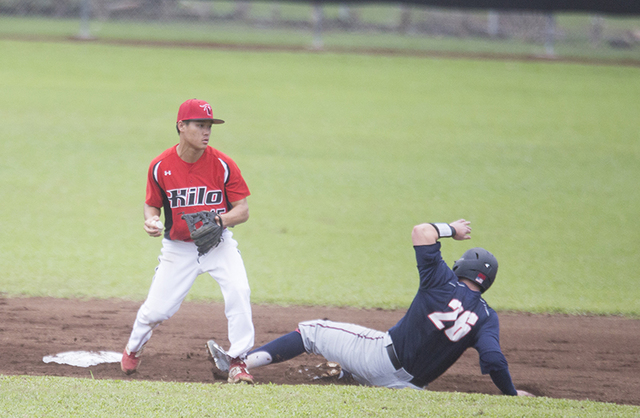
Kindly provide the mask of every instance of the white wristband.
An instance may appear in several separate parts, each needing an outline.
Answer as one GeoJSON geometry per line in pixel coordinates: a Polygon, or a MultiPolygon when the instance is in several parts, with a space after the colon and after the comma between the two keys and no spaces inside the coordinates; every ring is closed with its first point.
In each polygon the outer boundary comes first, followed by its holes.
{"type": "Polygon", "coordinates": [[[455,228],[450,225],[446,223],[431,223],[432,226],[437,230],[439,238],[453,237],[457,234],[455,228]]]}

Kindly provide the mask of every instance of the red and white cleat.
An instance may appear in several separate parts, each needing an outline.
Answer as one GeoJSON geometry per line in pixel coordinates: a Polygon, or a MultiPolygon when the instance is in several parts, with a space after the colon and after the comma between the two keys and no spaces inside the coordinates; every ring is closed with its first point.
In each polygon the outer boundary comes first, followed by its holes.
{"type": "Polygon", "coordinates": [[[127,348],[125,348],[121,362],[121,369],[125,374],[129,375],[135,372],[141,361],[140,357],[142,350],[137,351],[139,352],[129,352],[127,348]]]}
{"type": "Polygon", "coordinates": [[[228,381],[230,383],[245,383],[254,384],[253,376],[249,373],[244,362],[238,359],[232,359],[229,370],[228,381]]]}

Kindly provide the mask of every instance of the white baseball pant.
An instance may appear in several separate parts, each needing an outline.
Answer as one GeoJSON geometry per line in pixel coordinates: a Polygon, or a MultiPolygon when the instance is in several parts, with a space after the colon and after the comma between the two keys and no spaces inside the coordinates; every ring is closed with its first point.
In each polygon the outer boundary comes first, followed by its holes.
{"type": "Polygon", "coordinates": [[[250,303],[250,289],[243,261],[231,232],[227,229],[223,234],[223,240],[218,246],[202,256],[198,256],[196,245],[192,242],[176,241],[164,239],[159,262],[147,298],[138,311],[127,346],[130,352],[138,352],[150,338],[154,329],[177,312],[192,286],[197,276],[206,272],[218,282],[224,299],[230,346],[228,353],[231,357],[243,356],[253,347],[255,334],[250,303]]]}
{"type": "Polygon", "coordinates": [[[313,320],[299,323],[298,328],[302,337],[305,350],[309,353],[318,354],[330,361],[339,363],[344,370],[349,371],[357,382],[366,385],[393,388],[404,388],[423,389],[410,383],[413,377],[402,368],[396,370],[391,361],[386,348],[392,341],[388,333],[371,329],[354,324],[336,322],[325,320],[313,320]]]}

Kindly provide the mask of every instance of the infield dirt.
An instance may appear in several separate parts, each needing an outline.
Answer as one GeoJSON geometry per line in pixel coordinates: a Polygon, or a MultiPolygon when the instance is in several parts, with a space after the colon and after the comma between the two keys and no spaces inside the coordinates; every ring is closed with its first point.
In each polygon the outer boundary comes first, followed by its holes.
{"type": "MultiPolygon", "coordinates": [[[[228,348],[226,324],[222,304],[186,302],[174,316],[159,327],[145,349],[138,372],[126,377],[120,370],[119,364],[105,364],[84,368],[43,362],[42,357],[67,351],[123,351],[140,303],[124,300],[81,300],[46,298],[0,298],[0,375],[43,375],[122,380],[152,380],[211,383],[221,381],[215,376],[205,345],[207,340],[213,338],[224,348],[228,348]]],[[[499,312],[501,327],[501,342],[516,387],[540,396],[640,405],[640,320],[620,317],[521,314],[510,312],[499,312]]],[[[370,310],[347,308],[253,305],[253,312],[256,331],[256,347],[295,329],[299,321],[321,318],[354,323],[386,331],[403,316],[404,311],[370,310]]],[[[428,390],[494,394],[499,393],[489,377],[481,375],[476,350],[470,349],[442,376],[428,386],[428,390]]],[[[314,381],[294,371],[306,365],[312,367],[324,361],[319,356],[303,355],[287,362],[252,370],[257,384],[324,384],[328,382],[314,381]]]]}

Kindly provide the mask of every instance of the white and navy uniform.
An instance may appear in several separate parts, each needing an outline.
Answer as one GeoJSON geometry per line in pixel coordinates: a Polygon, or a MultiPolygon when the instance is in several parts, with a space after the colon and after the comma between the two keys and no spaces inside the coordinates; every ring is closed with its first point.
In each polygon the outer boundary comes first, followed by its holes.
{"type": "Polygon", "coordinates": [[[209,146],[196,163],[187,163],[179,157],[175,146],[165,151],[151,162],[148,173],[146,197],[146,204],[153,207],[162,208],[165,216],[165,230],[159,262],[146,300],[139,309],[127,347],[130,352],[138,352],[149,339],[156,327],[176,313],[192,286],[197,276],[206,272],[219,284],[224,300],[230,346],[228,352],[231,357],[241,357],[254,345],[254,329],[250,301],[250,289],[243,261],[232,233],[227,228],[223,233],[221,243],[203,256],[199,256],[186,222],[181,218],[183,214],[207,211],[226,212],[231,208],[230,203],[242,200],[251,194],[236,163],[225,154],[209,146]]]}
{"type": "Polygon", "coordinates": [[[501,350],[499,339],[499,323],[497,313],[488,306],[479,292],[472,291],[465,285],[459,282],[458,278],[442,259],[439,242],[432,245],[414,246],[420,278],[419,290],[405,316],[387,332],[378,331],[357,325],[323,320],[301,322],[298,327],[306,352],[322,355],[328,360],[340,363],[343,369],[349,371],[358,382],[368,385],[396,388],[423,388],[442,374],[471,346],[478,351],[482,374],[490,374],[493,381],[502,392],[509,395],[517,395],[509,373],[507,362],[501,350]]]}

